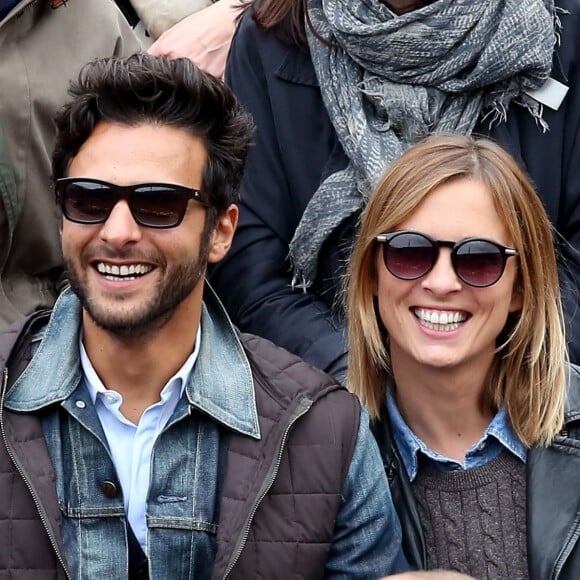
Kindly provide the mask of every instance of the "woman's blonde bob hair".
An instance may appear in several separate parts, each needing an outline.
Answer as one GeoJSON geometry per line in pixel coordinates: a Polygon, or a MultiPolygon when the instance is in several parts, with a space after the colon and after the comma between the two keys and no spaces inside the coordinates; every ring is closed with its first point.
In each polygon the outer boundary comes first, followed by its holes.
{"type": "Polygon", "coordinates": [[[567,353],[552,229],[544,208],[526,175],[510,155],[490,140],[457,135],[441,135],[430,137],[409,149],[393,163],[376,188],[361,218],[361,228],[354,248],[347,279],[347,304],[349,343],[348,386],[359,397],[374,419],[379,418],[386,396],[386,385],[392,380],[387,333],[381,321],[375,304],[377,235],[393,231],[411,214],[432,191],[451,180],[468,179],[483,183],[492,195],[497,213],[507,229],[518,252],[518,271],[515,290],[522,296],[522,310],[511,317],[498,341],[497,353],[484,388],[484,403],[494,410],[504,404],[511,423],[524,445],[549,444],[562,427],[567,385],[567,353]]]}

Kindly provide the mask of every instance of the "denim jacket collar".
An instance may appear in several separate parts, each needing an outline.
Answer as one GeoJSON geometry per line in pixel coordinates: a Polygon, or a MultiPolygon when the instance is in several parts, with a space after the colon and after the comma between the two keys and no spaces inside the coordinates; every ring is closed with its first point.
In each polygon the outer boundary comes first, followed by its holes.
{"type": "MultiPolygon", "coordinates": [[[[200,353],[185,389],[186,396],[190,404],[222,424],[241,433],[258,439],[260,434],[252,376],[249,362],[233,326],[214,292],[206,283],[202,312],[200,353]]],[[[8,409],[21,412],[33,412],[53,404],[63,402],[72,395],[80,383],[82,375],[78,345],[81,325],[81,304],[73,292],[68,288],[58,299],[44,332],[44,336],[28,366],[9,391],[5,404],[8,409]]]]}

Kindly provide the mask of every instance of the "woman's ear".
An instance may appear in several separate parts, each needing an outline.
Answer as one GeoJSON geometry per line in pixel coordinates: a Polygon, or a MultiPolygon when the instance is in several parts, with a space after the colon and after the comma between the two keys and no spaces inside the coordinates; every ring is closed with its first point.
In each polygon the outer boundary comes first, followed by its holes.
{"type": "Polygon", "coordinates": [[[523,291],[520,283],[519,282],[519,278],[516,278],[512,289],[512,293],[510,305],[509,310],[510,313],[514,313],[522,310],[523,304],[523,291]]]}

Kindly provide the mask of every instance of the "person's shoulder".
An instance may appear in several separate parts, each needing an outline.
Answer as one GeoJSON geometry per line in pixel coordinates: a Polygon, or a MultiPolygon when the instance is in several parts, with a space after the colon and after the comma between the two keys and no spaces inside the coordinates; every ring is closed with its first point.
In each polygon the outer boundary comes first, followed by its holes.
{"type": "Polygon", "coordinates": [[[7,327],[0,330],[0,370],[7,366],[10,359],[10,366],[16,370],[18,374],[25,368],[30,359],[32,343],[37,343],[42,339],[43,333],[51,314],[51,310],[45,309],[34,312],[27,317],[23,317],[7,327]]]}
{"type": "Polygon", "coordinates": [[[236,33],[238,35],[252,35],[261,30],[258,26],[254,18],[254,10],[252,6],[250,6],[244,10],[240,17],[238,27],[236,33]]]}
{"type": "Polygon", "coordinates": [[[268,340],[249,333],[241,333],[240,339],[252,367],[260,379],[287,396],[305,394],[313,400],[319,399],[328,394],[335,392],[340,395],[359,401],[332,377],[281,347],[268,340]]]}
{"type": "MultiPolygon", "coordinates": [[[[274,408],[286,407],[303,408],[304,416],[301,423],[308,433],[313,426],[327,425],[324,430],[333,437],[344,441],[349,457],[357,437],[362,413],[358,398],[337,382],[334,378],[266,339],[248,333],[239,335],[250,364],[255,386],[265,394],[270,409],[273,403],[274,408]]],[[[258,407],[264,409],[264,397],[258,396],[258,407]]]]}
{"type": "Polygon", "coordinates": [[[252,7],[248,7],[241,15],[239,21],[234,37],[234,41],[235,45],[246,46],[254,46],[258,47],[266,42],[267,42],[269,36],[259,27],[254,18],[254,12],[252,7]]]}
{"type": "Polygon", "coordinates": [[[321,387],[332,386],[339,386],[335,379],[283,348],[264,338],[248,333],[240,333],[240,339],[248,356],[262,371],[268,378],[283,377],[290,380],[297,379],[301,381],[305,379],[321,387]]]}
{"type": "MultiPolygon", "coordinates": [[[[242,14],[233,39],[232,50],[235,56],[236,52],[252,53],[255,55],[260,54],[263,59],[269,60],[273,57],[276,59],[281,55],[286,53],[290,47],[280,39],[275,29],[271,29],[265,30],[255,21],[253,8],[249,7],[242,14]]],[[[233,58],[231,53],[229,58],[233,58]]]]}

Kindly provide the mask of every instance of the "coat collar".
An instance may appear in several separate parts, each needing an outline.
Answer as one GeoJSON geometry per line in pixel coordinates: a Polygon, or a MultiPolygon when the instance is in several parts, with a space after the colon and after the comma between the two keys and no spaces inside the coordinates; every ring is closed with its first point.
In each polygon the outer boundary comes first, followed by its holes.
{"type": "Polygon", "coordinates": [[[557,437],[549,448],[537,446],[531,449],[528,455],[527,486],[528,566],[531,580],[541,580],[547,578],[560,578],[567,559],[574,550],[580,536],[580,494],[577,489],[580,479],[580,427],[578,423],[580,419],[580,369],[576,366],[571,365],[567,407],[565,415],[565,431],[557,437]]]}
{"type": "Polygon", "coordinates": [[[310,55],[306,50],[295,46],[289,46],[280,64],[276,70],[275,75],[282,80],[292,83],[306,86],[319,87],[319,84],[310,55]]]}
{"type": "MultiPolygon", "coordinates": [[[[202,312],[200,353],[184,390],[189,403],[227,427],[249,436],[259,438],[260,434],[251,369],[248,359],[232,324],[212,289],[206,285],[202,312]]],[[[7,395],[5,404],[8,409],[19,412],[34,412],[53,404],[61,403],[70,397],[81,382],[82,374],[79,351],[80,322],[82,309],[79,300],[71,290],[67,289],[59,298],[30,363],[14,384],[7,395]]]]}

